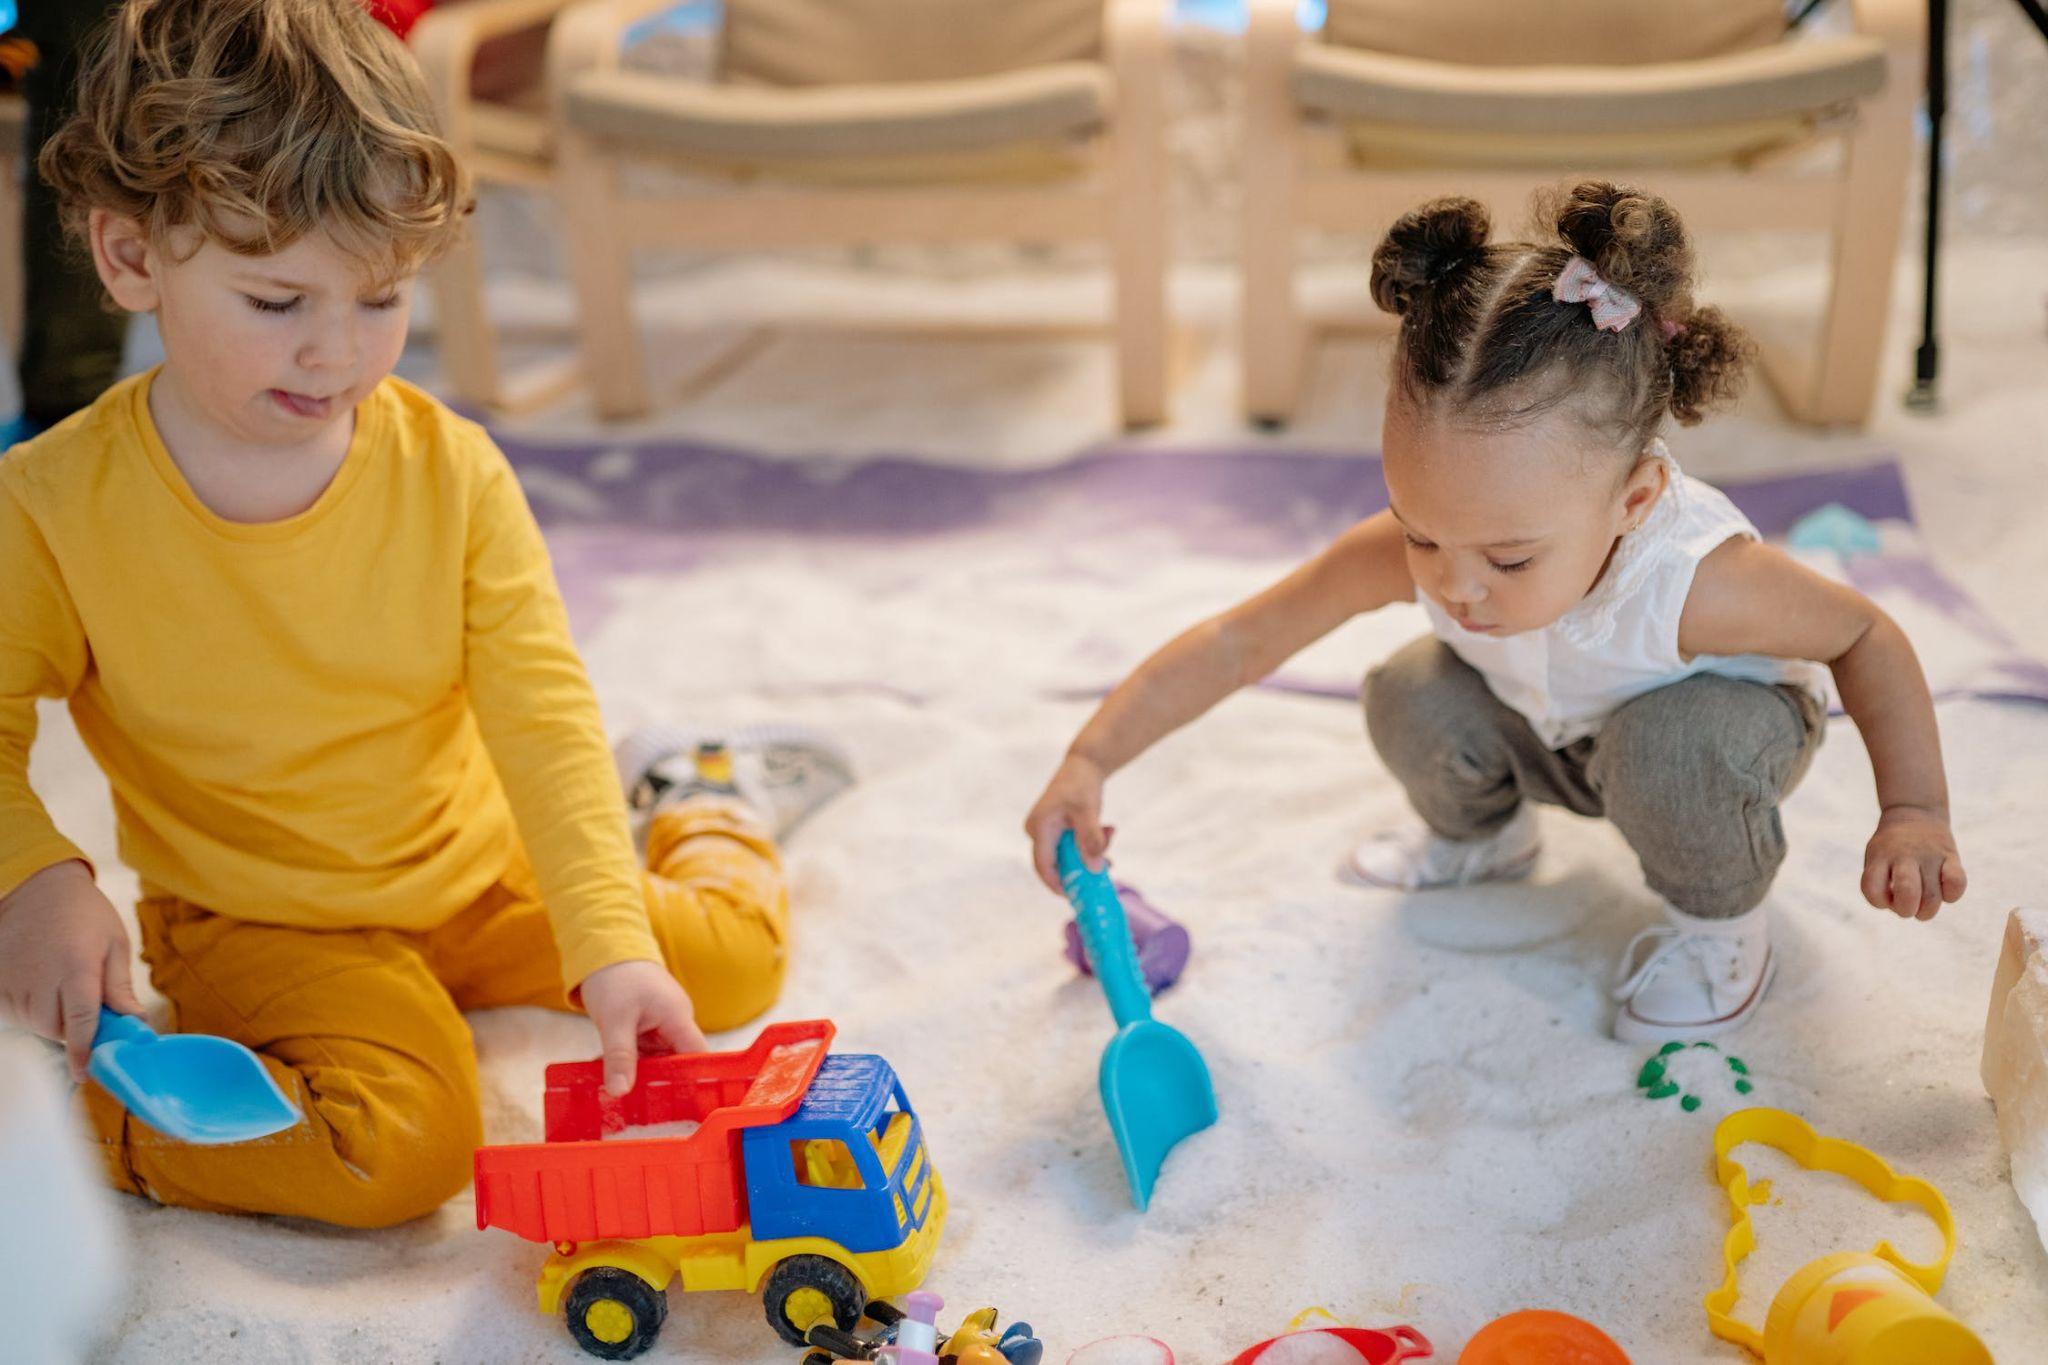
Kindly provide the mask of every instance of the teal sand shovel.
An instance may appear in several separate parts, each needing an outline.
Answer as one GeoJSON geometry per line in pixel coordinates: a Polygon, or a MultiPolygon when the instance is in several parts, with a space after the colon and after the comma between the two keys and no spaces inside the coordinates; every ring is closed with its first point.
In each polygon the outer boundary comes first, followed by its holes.
{"type": "Polygon", "coordinates": [[[1139,1211],[1146,1209],[1163,1162],[1175,1144],[1217,1122],[1218,1108],[1207,1065],[1193,1043],[1177,1030],[1152,1019],[1150,995],[1144,983],[1122,905],[1108,874],[1087,869],[1070,830],[1061,836],[1056,855],[1065,893],[1075,912],[1087,952],[1119,1029],[1102,1056],[1099,1079],[1101,1098],[1139,1211]]]}
{"type": "Polygon", "coordinates": [[[244,1142],[290,1129],[302,1116],[251,1050],[228,1039],[199,1034],[159,1035],[139,1019],[102,1007],[88,1072],[136,1117],[168,1136],[197,1145],[244,1142]]]}

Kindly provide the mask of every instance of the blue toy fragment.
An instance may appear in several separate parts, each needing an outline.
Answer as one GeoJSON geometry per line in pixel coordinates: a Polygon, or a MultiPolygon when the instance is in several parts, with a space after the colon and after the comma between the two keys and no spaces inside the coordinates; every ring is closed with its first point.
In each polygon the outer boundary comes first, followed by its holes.
{"type": "Polygon", "coordinates": [[[1176,1030],[1152,1019],[1150,1002],[1122,905],[1107,874],[1087,869],[1070,830],[1062,835],[1056,852],[1063,887],[1074,910],[1089,957],[1119,1028],[1103,1054],[1099,1077],[1100,1095],[1138,1208],[1144,1211],[1166,1155],[1183,1139],[1212,1125],[1219,1114],[1208,1067],[1192,1042],[1176,1030]]]}
{"type": "Polygon", "coordinates": [[[221,1144],[247,1141],[290,1129],[302,1117],[253,1052],[232,1040],[201,1034],[159,1035],[139,1019],[102,1007],[88,1072],[136,1117],[168,1136],[194,1144],[221,1144]]]}
{"type": "Polygon", "coordinates": [[[1791,529],[1787,537],[1787,544],[1794,549],[1830,551],[1846,557],[1881,552],[1881,540],[1877,529],[1868,519],[1839,503],[1830,503],[1800,519],[1791,529]]]}

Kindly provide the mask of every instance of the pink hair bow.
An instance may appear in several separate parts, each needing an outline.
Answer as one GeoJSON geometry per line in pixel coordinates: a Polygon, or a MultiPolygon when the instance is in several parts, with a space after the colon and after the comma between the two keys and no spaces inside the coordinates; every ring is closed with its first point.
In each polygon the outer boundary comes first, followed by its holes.
{"type": "Polygon", "coordinates": [[[1642,304],[1636,296],[1604,279],[1588,259],[1574,254],[1560,275],[1552,290],[1553,300],[1568,303],[1588,303],[1596,328],[1617,332],[1626,329],[1641,312],[1642,304]]]}

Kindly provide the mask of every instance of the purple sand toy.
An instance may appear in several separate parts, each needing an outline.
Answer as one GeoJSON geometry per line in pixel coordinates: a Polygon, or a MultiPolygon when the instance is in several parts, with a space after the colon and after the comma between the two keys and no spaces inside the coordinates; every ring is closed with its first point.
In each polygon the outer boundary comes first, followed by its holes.
{"type": "MultiPolygon", "coordinates": [[[[1171,987],[1182,974],[1191,953],[1191,939],[1186,929],[1157,909],[1129,884],[1117,883],[1116,890],[1121,898],[1138,956],[1140,968],[1150,994],[1156,996],[1171,987]]],[[[1070,919],[1065,928],[1066,957],[1085,975],[1093,975],[1082,941],[1078,923],[1070,919]]]]}

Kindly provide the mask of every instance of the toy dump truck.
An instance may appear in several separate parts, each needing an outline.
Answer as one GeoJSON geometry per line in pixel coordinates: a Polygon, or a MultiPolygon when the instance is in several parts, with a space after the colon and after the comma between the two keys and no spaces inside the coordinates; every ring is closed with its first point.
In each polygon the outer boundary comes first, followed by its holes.
{"type": "Polygon", "coordinates": [[[850,1331],[870,1301],[906,1293],[918,1285],[931,1265],[946,1212],[945,1192],[927,1153],[920,1123],[892,1069],[880,1056],[827,1054],[835,1029],[827,1020],[772,1025],[742,1052],[642,1057],[635,1089],[617,1100],[603,1094],[601,1061],[554,1064],[546,1071],[545,1142],[482,1147],[474,1157],[478,1228],[501,1228],[554,1248],[537,1281],[540,1309],[564,1315],[569,1332],[585,1350],[604,1359],[627,1360],[651,1347],[667,1314],[667,1288],[760,1292],[768,1321],[787,1343],[801,1347],[811,1326],[828,1322],[850,1331]]]}

